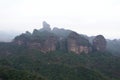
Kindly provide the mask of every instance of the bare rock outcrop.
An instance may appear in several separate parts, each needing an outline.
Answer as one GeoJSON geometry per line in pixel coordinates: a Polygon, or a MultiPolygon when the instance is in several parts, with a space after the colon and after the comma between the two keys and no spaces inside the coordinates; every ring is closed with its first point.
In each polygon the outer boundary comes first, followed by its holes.
{"type": "Polygon", "coordinates": [[[71,52],[76,52],[74,53],[79,54],[83,52],[85,53],[89,53],[90,51],[90,47],[91,49],[89,41],[75,32],[74,32],[70,33],[70,35],[68,37],[67,42],[68,46],[66,47],[68,47],[68,51],[71,52]]]}
{"type": "Polygon", "coordinates": [[[45,53],[58,50],[69,52],[73,52],[77,54],[84,53],[88,53],[92,51],[105,51],[106,49],[106,47],[107,43],[105,38],[101,35],[96,36],[93,40],[91,39],[90,43],[88,39],[86,36],[82,35],[79,34],[73,31],[69,30],[62,29],[56,28],[55,28],[52,30],[51,31],[50,25],[46,22],[44,20],[43,24],[43,28],[39,30],[35,29],[34,29],[33,33],[31,33],[27,31],[27,32],[20,35],[14,38],[16,39],[13,40],[13,44],[14,43],[20,46],[25,46],[31,49],[36,49],[44,53],[45,53]]]}
{"type": "Polygon", "coordinates": [[[14,43],[18,45],[23,45],[21,46],[25,45],[23,46],[27,45],[30,40],[30,36],[32,35],[28,35],[28,32],[24,33],[14,38],[16,39],[13,40],[13,44],[14,43]]]}
{"type": "Polygon", "coordinates": [[[42,24],[43,26],[42,30],[41,28],[40,31],[51,31],[50,25],[45,21],[44,20],[42,24]]]}
{"type": "Polygon", "coordinates": [[[41,49],[41,51],[45,53],[48,52],[55,51],[56,50],[57,38],[53,36],[50,37],[44,41],[43,45],[41,49]]]}
{"type": "Polygon", "coordinates": [[[57,38],[54,36],[49,36],[49,37],[42,41],[37,42],[35,41],[28,44],[28,47],[31,49],[36,49],[44,53],[51,52],[51,51],[55,51],[56,50],[57,38]]]}
{"type": "Polygon", "coordinates": [[[103,35],[100,35],[96,36],[93,40],[93,50],[98,51],[104,52],[106,50],[107,42],[103,35]]]}

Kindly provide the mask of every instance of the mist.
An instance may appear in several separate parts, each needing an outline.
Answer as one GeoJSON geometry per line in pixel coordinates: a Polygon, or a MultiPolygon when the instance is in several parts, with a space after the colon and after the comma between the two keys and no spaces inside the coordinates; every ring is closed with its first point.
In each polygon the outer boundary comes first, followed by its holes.
{"type": "Polygon", "coordinates": [[[106,38],[111,39],[119,39],[120,37],[120,31],[119,33],[120,25],[120,1],[118,0],[89,0],[83,0],[85,1],[79,0],[62,0],[58,1],[54,0],[43,0],[45,1],[37,0],[22,0],[18,1],[12,0],[3,0],[5,1],[0,1],[0,29],[1,33],[4,38],[0,38],[3,40],[5,40],[9,37],[11,37],[10,40],[18,34],[25,33],[23,32],[28,31],[32,32],[34,28],[35,29],[39,29],[42,28],[42,23],[43,21],[47,21],[51,26],[51,28],[55,27],[69,29],[77,32],[81,34],[85,34],[89,36],[94,36],[100,34],[105,36],[106,38]]]}

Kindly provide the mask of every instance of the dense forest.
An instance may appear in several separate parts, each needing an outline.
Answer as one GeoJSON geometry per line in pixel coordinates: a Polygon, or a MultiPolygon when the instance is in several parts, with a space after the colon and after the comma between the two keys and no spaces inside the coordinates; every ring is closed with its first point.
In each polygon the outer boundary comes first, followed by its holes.
{"type": "Polygon", "coordinates": [[[9,44],[9,46],[4,43],[1,43],[2,47],[0,51],[4,50],[5,52],[6,50],[6,54],[5,54],[2,52],[1,51],[0,62],[1,67],[0,72],[0,77],[4,80],[43,80],[41,79],[52,80],[92,80],[118,80],[120,79],[119,74],[120,76],[120,70],[119,68],[120,66],[119,61],[120,63],[120,58],[112,55],[112,54],[107,52],[101,53],[102,52],[97,52],[86,54],[83,53],[79,55],[78,54],[61,52],[61,51],[50,52],[45,54],[39,51],[32,49],[34,50],[23,48],[25,47],[20,47],[13,45],[9,44]],[[19,79],[19,76],[23,76],[21,77],[19,79]],[[38,76],[38,77],[36,76],[37,74],[38,76]],[[8,78],[10,79],[5,79],[8,78]],[[4,45],[4,49],[3,47],[4,45]],[[29,77],[30,75],[30,79],[29,77]],[[33,75],[33,79],[32,77],[33,75]],[[40,79],[39,78],[40,75],[40,79]],[[41,77],[42,75],[42,79],[41,77]],[[12,53],[9,53],[10,52],[12,53]]]}

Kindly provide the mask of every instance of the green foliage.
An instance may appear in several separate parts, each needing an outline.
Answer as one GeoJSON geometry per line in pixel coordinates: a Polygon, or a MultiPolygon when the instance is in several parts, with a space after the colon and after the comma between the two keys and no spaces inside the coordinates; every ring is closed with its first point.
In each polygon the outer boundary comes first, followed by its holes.
{"type": "MultiPolygon", "coordinates": [[[[83,53],[79,55],[74,53],[68,53],[63,51],[59,51],[51,52],[45,54],[40,52],[40,51],[29,49],[21,46],[21,47],[16,45],[8,44],[1,43],[2,46],[0,46],[0,65],[3,66],[7,66],[8,70],[10,68],[7,73],[5,69],[1,69],[1,74],[10,75],[15,74],[13,77],[18,75],[25,76],[20,73],[27,75],[33,75],[37,74],[39,76],[38,74],[42,75],[44,77],[49,80],[120,80],[120,76],[119,78],[120,72],[120,66],[119,61],[120,63],[120,58],[112,55],[111,53],[105,52],[106,53],[97,52],[86,54],[83,53]],[[11,72],[11,67],[12,68],[14,68],[12,74],[6,74],[10,72],[9,71],[11,72]],[[7,54],[6,52],[7,50],[7,54]],[[34,73],[36,74],[33,74],[34,73]],[[109,78],[111,79],[108,79],[109,78]]],[[[34,79],[29,79],[27,80],[36,80],[34,79]]],[[[14,80],[14,78],[11,79],[14,80]]],[[[18,80],[17,77],[15,80],[17,79],[18,80]]],[[[24,78],[22,79],[24,80],[24,78]]]]}
{"type": "Polygon", "coordinates": [[[38,76],[34,74],[29,72],[23,71],[18,70],[7,67],[0,67],[0,78],[4,80],[45,80],[40,76],[38,76]]]}

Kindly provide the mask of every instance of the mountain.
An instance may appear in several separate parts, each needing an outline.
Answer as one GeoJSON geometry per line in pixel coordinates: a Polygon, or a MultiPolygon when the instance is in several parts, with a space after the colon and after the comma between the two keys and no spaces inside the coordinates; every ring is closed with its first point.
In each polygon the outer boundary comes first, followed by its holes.
{"type": "Polygon", "coordinates": [[[20,35],[14,38],[13,43],[16,43],[18,45],[23,45],[30,48],[31,49],[37,49],[42,52],[45,53],[58,50],[63,50],[69,52],[73,52],[77,54],[79,54],[83,52],[88,53],[95,50],[98,51],[106,51],[106,40],[103,35],[99,35],[95,37],[95,40],[94,38],[92,45],[87,38],[82,35],[79,34],[73,31],[69,30],[55,28],[52,30],[51,31],[50,25],[46,22],[44,20],[43,24],[43,28],[39,30],[35,29],[34,29],[33,33],[27,32],[20,35]]]}
{"type": "Polygon", "coordinates": [[[43,28],[39,29],[40,30],[34,29],[32,33],[28,31],[17,36],[11,41],[13,42],[1,42],[0,45],[0,79],[3,80],[120,80],[120,57],[118,56],[114,56],[111,52],[107,50],[108,42],[103,35],[98,35],[94,37],[91,39],[88,37],[77,33],[71,30],[62,29],[56,28],[51,29],[49,24],[48,23],[44,21],[43,24],[43,28]]]}
{"type": "MultiPolygon", "coordinates": [[[[107,51],[111,52],[112,54],[116,56],[120,56],[120,39],[116,39],[110,40],[111,39],[106,39],[106,44],[105,42],[107,51]]],[[[95,38],[95,36],[91,36],[93,37],[85,37],[89,39],[90,43],[92,43],[92,42],[95,38]]]]}
{"type": "Polygon", "coordinates": [[[94,50],[101,51],[105,51],[107,46],[107,42],[105,38],[101,35],[96,36],[93,40],[93,44],[94,50]]]}
{"type": "Polygon", "coordinates": [[[107,50],[113,53],[114,55],[119,56],[120,56],[120,40],[119,39],[115,39],[113,40],[107,40],[107,50]]]}

